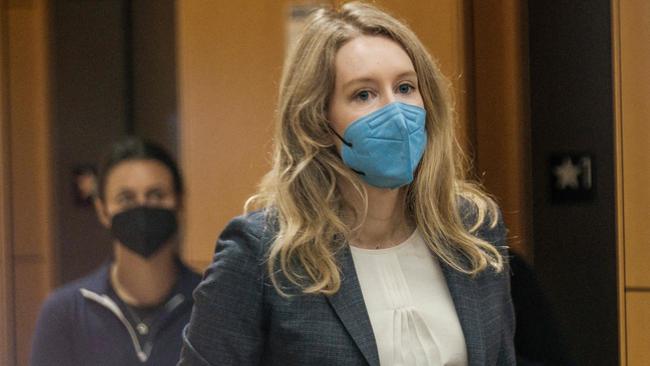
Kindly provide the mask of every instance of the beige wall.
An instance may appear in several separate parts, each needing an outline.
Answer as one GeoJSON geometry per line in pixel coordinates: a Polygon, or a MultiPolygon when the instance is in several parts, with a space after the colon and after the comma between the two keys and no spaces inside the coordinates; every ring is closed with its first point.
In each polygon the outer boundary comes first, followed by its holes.
{"type": "Polygon", "coordinates": [[[256,1],[218,2],[208,0],[177,2],[177,37],[179,128],[179,147],[181,163],[187,180],[186,215],[186,234],[184,242],[184,255],[192,263],[201,268],[210,261],[216,237],[229,219],[241,212],[244,201],[254,190],[259,179],[267,169],[269,141],[277,91],[277,81],[280,75],[284,53],[283,44],[284,40],[283,25],[286,10],[282,1],[256,1]]]}
{"type": "Polygon", "coordinates": [[[624,289],[621,293],[621,322],[623,350],[629,366],[646,365],[650,356],[650,286],[650,226],[648,222],[650,203],[650,190],[647,185],[650,180],[650,149],[647,144],[650,139],[650,105],[647,100],[650,95],[650,20],[650,3],[644,0],[618,0],[613,2],[615,28],[613,36],[616,91],[617,122],[618,170],[618,208],[620,284],[624,289]]]}

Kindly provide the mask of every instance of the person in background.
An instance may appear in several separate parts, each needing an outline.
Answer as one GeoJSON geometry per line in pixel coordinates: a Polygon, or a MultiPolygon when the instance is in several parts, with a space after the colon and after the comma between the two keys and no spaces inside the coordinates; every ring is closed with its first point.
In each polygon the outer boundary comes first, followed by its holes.
{"type": "Polygon", "coordinates": [[[472,366],[515,365],[514,316],[510,293],[505,239],[506,233],[497,204],[477,185],[466,180],[454,133],[454,122],[447,83],[417,37],[406,26],[376,7],[361,3],[348,3],[337,9],[322,8],[311,15],[284,70],[280,92],[272,168],[262,182],[259,191],[248,202],[246,215],[233,219],[218,238],[214,260],[195,293],[195,306],[185,334],[179,366],[237,365],[329,366],[374,365],[468,365],[472,366]]]}
{"type": "Polygon", "coordinates": [[[545,295],[538,280],[535,272],[522,256],[515,251],[510,251],[510,266],[512,275],[511,282],[511,291],[515,312],[516,321],[515,342],[518,366],[576,366],[563,335],[560,331],[552,308],[545,295]]]}
{"type": "Polygon", "coordinates": [[[40,313],[33,339],[31,358],[31,366],[83,366],[174,365],[179,357],[182,327],[188,322],[193,301],[192,292],[200,280],[200,276],[184,265],[178,257],[176,235],[178,212],[182,206],[183,182],[177,165],[167,152],[159,146],[135,137],[127,137],[113,146],[100,167],[95,205],[99,220],[114,236],[112,258],[90,275],[63,286],[48,297],[40,313]]]}

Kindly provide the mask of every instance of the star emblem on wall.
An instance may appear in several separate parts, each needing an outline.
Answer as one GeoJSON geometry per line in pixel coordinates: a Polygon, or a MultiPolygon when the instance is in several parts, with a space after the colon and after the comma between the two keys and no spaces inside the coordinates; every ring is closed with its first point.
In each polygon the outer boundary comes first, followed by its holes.
{"type": "Polygon", "coordinates": [[[578,177],[581,172],[580,166],[574,165],[570,157],[563,158],[562,165],[555,167],[553,172],[557,178],[556,183],[557,189],[563,189],[570,188],[575,189],[579,188],[579,184],[578,177]]]}
{"type": "Polygon", "coordinates": [[[564,153],[551,155],[549,167],[551,198],[554,202],[570,202],[587,201],[592,200],[595,196],[593,165],[593,157],[589,154],[564,153]]]}

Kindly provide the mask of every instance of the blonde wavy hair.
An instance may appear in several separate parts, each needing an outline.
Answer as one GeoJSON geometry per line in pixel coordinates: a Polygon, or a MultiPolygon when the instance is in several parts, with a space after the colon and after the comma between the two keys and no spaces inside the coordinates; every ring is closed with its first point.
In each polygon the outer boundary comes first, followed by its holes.
{"type": "Polygon", "coordinates": [[[374,6],[353,1],[337,9],[321,8],[312,13],[299,40],[285,64],[280,89],[271,169],[262,180],[258,192],[247,201],[245,210],[267,209],[278,230],[268,251],[268,271],[276,289],[283,294],[277,275],[278,270],[304,293],[332,295],[340,289],[341,279],[336,254],[344,246],[353,229],[344,218],[344,208],[352,208],[343,198],[339,181],[347,181],[364,204],[365,210],[355,214],[362,222],[367,210],[367,192],[360,178],[343,163],[337,151],[327,118],[328,101],[334,89],[335,73],[334,61],[337,51],[347,42],[361,35],[374,35],[386,37],[398,43],[410,57],[418,77],[418,82],[426,113],[427,145],[413,182],[404,188],[407,214],[419,230],[433,253],[455,270],[474,275],[489,267],[501,272],[504,260],[494,246],[473,234],[485,223],[493,227],[498,223],[498,208],[492,199],[477,185],[466,180],[465,160],[455,137],[453,116],[448,83],[416,35],[402,23],[374,6]],[[463,222],[471,217],[475,220],[467,228],[463,222]]]}

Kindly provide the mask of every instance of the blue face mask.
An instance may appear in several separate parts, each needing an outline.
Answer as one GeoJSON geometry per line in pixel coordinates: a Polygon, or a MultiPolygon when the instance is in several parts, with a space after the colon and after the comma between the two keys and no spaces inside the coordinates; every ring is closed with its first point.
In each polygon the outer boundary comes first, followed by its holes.
{"type": "Polygon", "coordinates": [[[344,163],[354,171],[359,174],[364,181],[373,186],[381,188],[397,188],[412,182],[414,178],[414,173],[423,155],[427,139],[425,128],[426,111],[420,107],[399,102],[394,102],[358,119],[350,124],[345,131],[343,137],[334,132],[343,143],[341,155],[344,163]]]}

